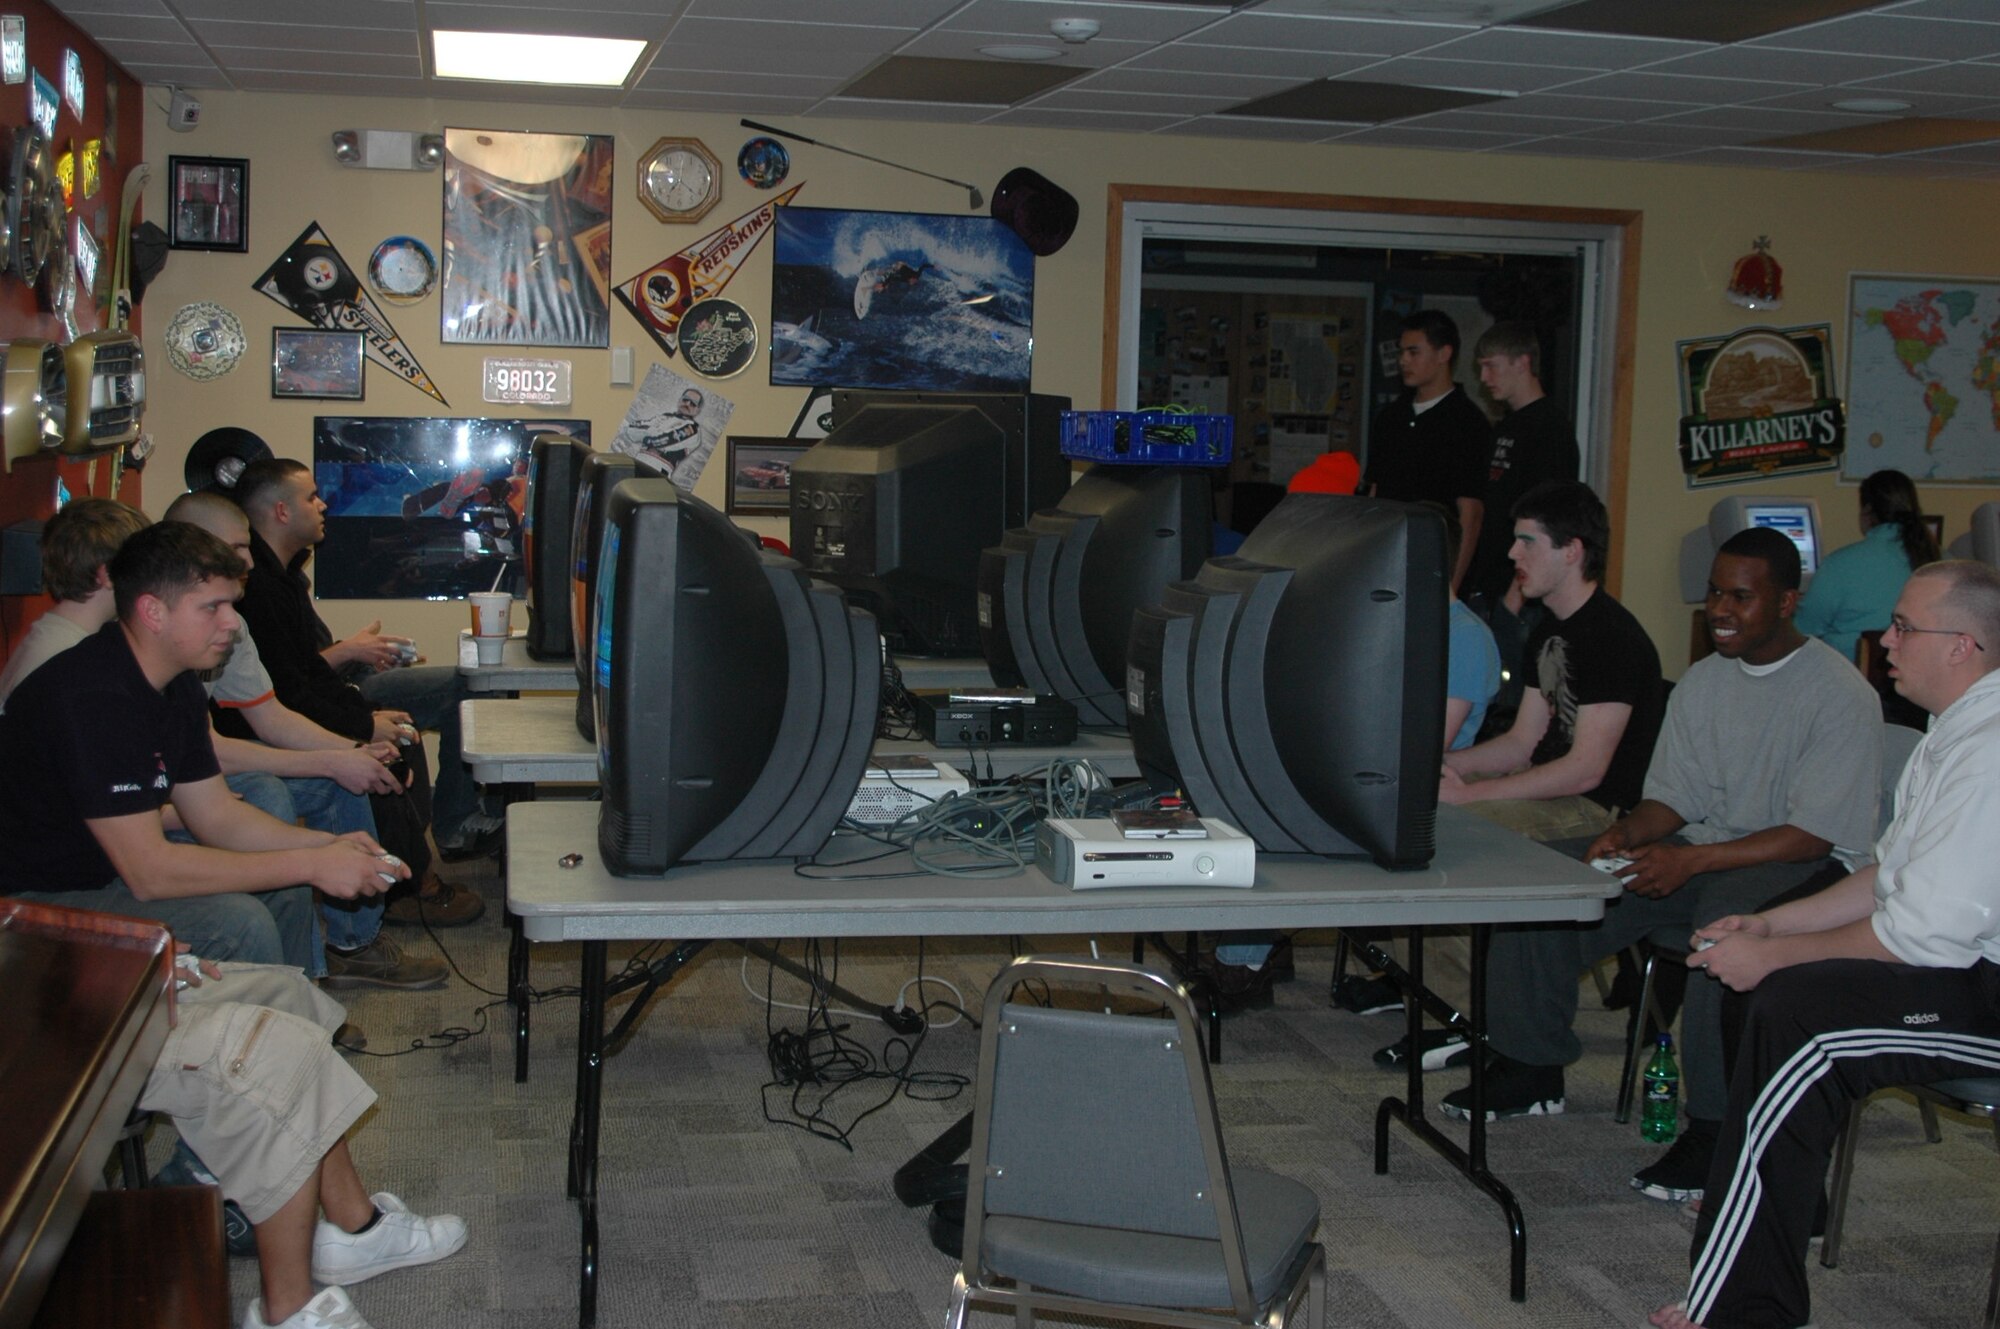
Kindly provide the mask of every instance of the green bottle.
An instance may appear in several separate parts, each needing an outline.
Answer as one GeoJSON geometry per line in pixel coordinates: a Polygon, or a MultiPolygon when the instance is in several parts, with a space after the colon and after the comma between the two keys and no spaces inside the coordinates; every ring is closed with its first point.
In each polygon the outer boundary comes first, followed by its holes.
{"type": "Polygon", "coordinates": [[[1657,1049],[1643,1072],[1644,1098],[1641,1133],[1645,1140],[1655,1143],[1668,1143],[1676,1138],[1678,1126],[1678,1097],[1679,1071],[1672,1049],[1671,1035],[1662,1032],[1657,1039],[1657,1049]]]}

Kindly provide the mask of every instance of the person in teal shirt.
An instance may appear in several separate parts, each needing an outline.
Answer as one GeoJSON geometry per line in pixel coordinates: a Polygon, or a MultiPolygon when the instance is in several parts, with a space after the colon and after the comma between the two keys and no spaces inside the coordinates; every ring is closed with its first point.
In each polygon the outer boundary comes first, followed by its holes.
{"type": "Polygon", "coordinates": [[[1925,523],[1913,482],[1901,471],[1883,470],[1871,474],[1860,486],[1860,521],[1863,539],[1826,555],[1798,607],[1794,620],[1798,628],[1853,661],[1861,632],[1886,629],[1895,603],[1912,569],[1940,558],[1937,543],[1925,523]]]}

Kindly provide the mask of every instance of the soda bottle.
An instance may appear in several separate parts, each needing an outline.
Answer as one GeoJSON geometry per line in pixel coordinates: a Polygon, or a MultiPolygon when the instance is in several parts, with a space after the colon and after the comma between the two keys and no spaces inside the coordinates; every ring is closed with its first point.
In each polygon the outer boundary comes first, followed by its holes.
{"type": "Polygon", "coordinates": [[[1645,1140],[1655,1143],[1668,1143],[1676,1138],[1678,1126],[1678,1095],[1679,1071],[1672,1049],[1671,1035],[1662,1032],[1657,1039],[1657,1049],[1643,1072],[1644,1097],[1641,1133],[1645,1140]]]}

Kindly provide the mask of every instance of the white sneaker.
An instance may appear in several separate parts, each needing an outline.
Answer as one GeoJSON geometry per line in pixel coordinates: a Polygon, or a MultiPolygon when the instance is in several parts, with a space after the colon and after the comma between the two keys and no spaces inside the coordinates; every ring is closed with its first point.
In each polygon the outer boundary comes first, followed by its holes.
{"type": "Polygon", "coordinates": [[[396,1196],[385,1192],[370,1197],[381,1218],[364,1233],[350,1234],[323,1218],[318,1222],[313,1241],[311,1275],[316,1282],[340,1286],[351,1285],[390,1271],[437,1261],[456,1253],[466,1242],[466,1223],[454,1214],[426,1218],[412,1213],[396,1196]]]}
{"type": "Polygon", "coordinates": [[[328,1287],[291,1315],[276,1325],[268,1325],[262,1317],[263,1304],[261,1298],[253,1299],[246,1311],[242,1329],[373,1329],[354,1306],[346,1293],[338,1287],[328,1287]]]}

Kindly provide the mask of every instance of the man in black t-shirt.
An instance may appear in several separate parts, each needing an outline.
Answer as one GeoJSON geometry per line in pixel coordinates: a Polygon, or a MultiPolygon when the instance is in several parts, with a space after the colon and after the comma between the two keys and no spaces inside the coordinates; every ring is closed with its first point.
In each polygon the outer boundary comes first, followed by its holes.
{"type": "Polygon", "coordinates": [[[376,894],[407,871],[364,833],[337,837],[282,822],[231,796],[221,776],[209,735],[205,692],[192,672],[218,667],[236,633],[240,565],[234,551],[204,530],[168,522],[133,534],[109,565],[119,618],[64,655],[60,667],[38,670],[16,688],[0,726],[0,893],[158,920],[203,957],[278,964],[311,944],[312,886],[340,900],[376,894]],[[165,837],[160,810],[170,802],[197,844],[175,843],[165,837]]]}
{"type": "Polygon", "coordinates": [[[1657,650],[1630,612],[1600,588],[1609,539],[1608,519],[1600,499],[1578,481],[1553,481],[1533,488],[1514,506],[1512,560],[1519,570],[1522,594],[1542,601],[1546,616],[1529,638],[1524,656],[1534,685],[1527,692],[1508,732],[1468,749],[1446,754],[1439,801],[1470,805],[1473,810],[1536,840],[1600,835],[1621,811],[1636,807],[1660,722],[1663,689],[1657,650]]]}
{"type": "Polygon", "coordinates": [[[1489,451],[1489,425],[1485,415],[1453,380],[1460,340],[1456,324],[1437,310],[1422,310],[1404,319],[1399,339],[1399,373],[1409,392],[1377,417],[1371,429],[1364,485],[1371,496],[1406,502],[1434,501],[1458,514],[1464,543],[1453,580],[1455,590],[1469,562],[1481,528],[1489,451]]]}
{"type": "Polygon", "coordinates": [[[1468,602],[1477,594],[1496,604],[1514,587],[1516,571],[1509,554],[1513,536],[1508,517],[1519,498],[1543,481],[1579,479],[1580,455],[1574,431],[1556,403],[1545,394],[1539,376],[1539,343],[1533,330],[1523,323],[1501,322],[1486,330],[1475,347],[1477,374],[1488,395],[1508,410],[1491,431],[1491,448],[1486,472],[1485,509],[1494,518],[1483,530],[1462,587],[1468,602]]]}

